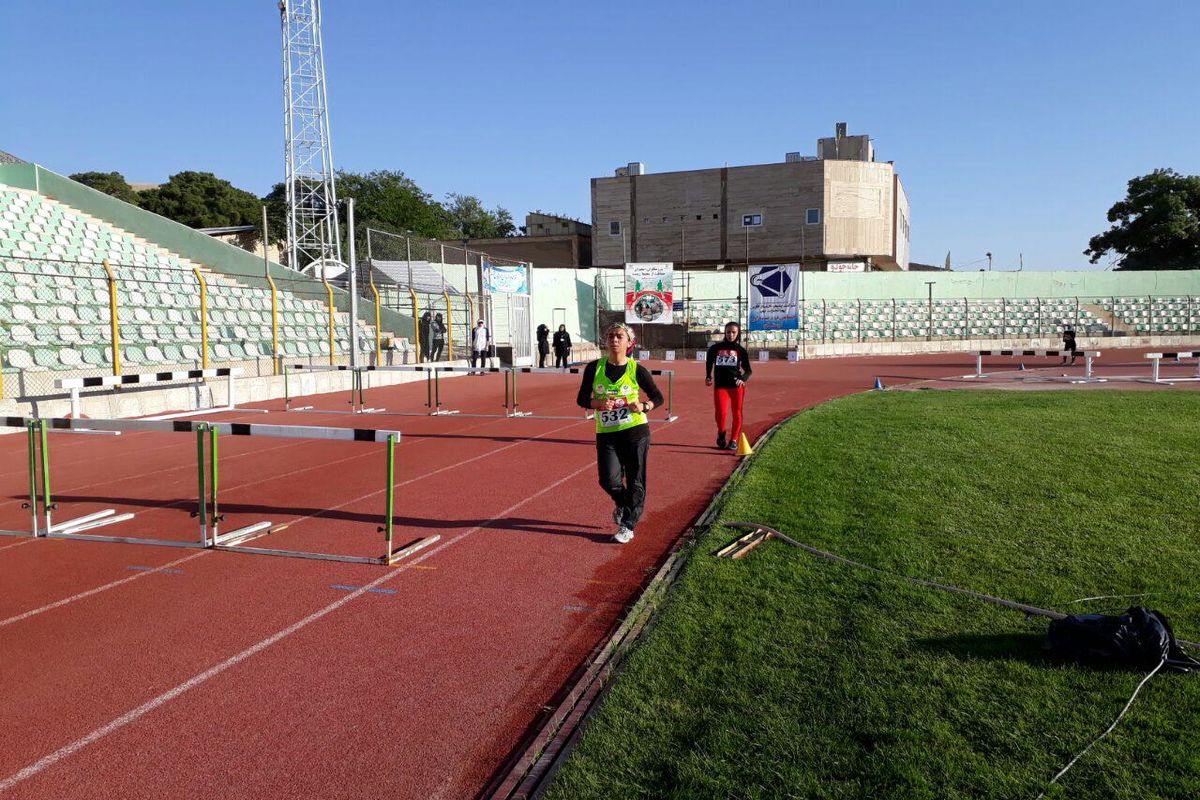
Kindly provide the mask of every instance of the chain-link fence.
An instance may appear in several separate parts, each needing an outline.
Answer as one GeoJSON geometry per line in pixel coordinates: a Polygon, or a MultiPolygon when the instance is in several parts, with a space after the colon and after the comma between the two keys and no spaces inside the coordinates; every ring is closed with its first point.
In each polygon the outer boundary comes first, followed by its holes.
{"type": "Polygon", "coordinates": [[[468,358],[471,348],[470,333],[480,319],[486,322],[495,344],[508,347],[518,355],[532,355],[529,286],[523,294],[490,293],[485,285],[484,272],[490,267],[528,267],[525,263],[439,242],[368,228],[366,232],[369,278],[360,288],[360,294],[371,297],[377,291],[382,304],[403,316],[408,327],[395,333],[417,344],[418,356],[421,361],[468,358]]]}

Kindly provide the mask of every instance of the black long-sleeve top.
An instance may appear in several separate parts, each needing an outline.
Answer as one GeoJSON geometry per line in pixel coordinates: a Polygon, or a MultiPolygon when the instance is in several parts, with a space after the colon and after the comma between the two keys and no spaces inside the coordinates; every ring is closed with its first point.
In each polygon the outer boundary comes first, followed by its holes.
{"type": "MultiPolygon", "coordinates": [[[[639,388],[657,408],[663,404],[664,398],[647,369],[639,363],[634,371],[639,388]]],[[[585,367],[577,397],[577,404],[582,408],[591,410],[592,392],[598,361],[592,361],[585,367]]],[[[631,438],[638,438],[648,435],[648,425],[639,425],[635,427],[613,432],[600,433],[596,435],[605,437],[620,436],[631,438]]],[[[609,381],[618,381],[626,370],[626,365],[619,365],[606,361],[605,374],[609,381]]]]}
{"type": "Polygon", "coordinates": [[[558,353],[565,353],[571,349],[572,342],[568,331],[556,331],[553,335],[553,348],[558,353]]]}
{"type": "Polygon", "coordinates": [[[736,380],[748,381],[752,374],[751,362],[748,353],[740,343],[723,340],[710,344],[706,358],[706,380],[712,376],[716,388],[736,388],[736,380]]]}

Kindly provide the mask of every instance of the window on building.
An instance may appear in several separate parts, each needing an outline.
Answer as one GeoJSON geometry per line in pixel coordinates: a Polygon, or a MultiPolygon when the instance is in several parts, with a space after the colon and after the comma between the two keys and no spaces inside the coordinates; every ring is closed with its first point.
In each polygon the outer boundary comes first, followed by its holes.
{"type": "Polygon", "coordinates": [[[806,224],[813,225],[820,224],[821,220],[821,214],[820,209],[815,208],[811,208],[806,210],[806,224]]]}
{"type": "Polygon", "coordinates": [[[622,233],[620,221],[610,221],[609,226],[610,235],[614,236],[618,236],[622,233]]]}
{"type": "Polygon", "coordinates": [[[762,214],[757,213],[753,214],[744,214],[742,218],[742,223],[743,227],[748,227],[761,226],[763,223],[762,218],[762,214]]]}
{"type": "Polygon", "coordinates": [[[719,215],[716,213],[715,212],[712,216],[712,220],[713,218],[714,220],[719,218],[719,215]]]}
{"type": "Polygon", "coordinates": [[[699,221],[702,219],[702,215],[698,215],[700,214],[696,215],[696,220],[699,221]]]}

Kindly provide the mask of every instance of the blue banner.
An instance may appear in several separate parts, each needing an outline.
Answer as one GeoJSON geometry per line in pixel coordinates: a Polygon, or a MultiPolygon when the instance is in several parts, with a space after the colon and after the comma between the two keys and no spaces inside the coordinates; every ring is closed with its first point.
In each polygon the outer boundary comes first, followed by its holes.
{"type": "Polygon", "coordinates": [[[749,289],[749,310],[748,331],[785,330],[799,330],[798,301],[798,264],[750,266],[748,275],[749,289]]]}

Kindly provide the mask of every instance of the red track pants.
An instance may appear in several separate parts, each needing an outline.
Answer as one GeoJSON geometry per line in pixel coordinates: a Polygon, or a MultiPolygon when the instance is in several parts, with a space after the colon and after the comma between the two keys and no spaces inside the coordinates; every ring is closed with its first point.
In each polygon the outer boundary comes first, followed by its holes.
{"type": "Polygon", "coordinates": [[[727,416],[732,408],[732,430],[729,435],[729,441],[736,442],[742,432],[745,386],[733,388],[714,388],[715,421],[719,431],[726,431],[727,416]]]}

